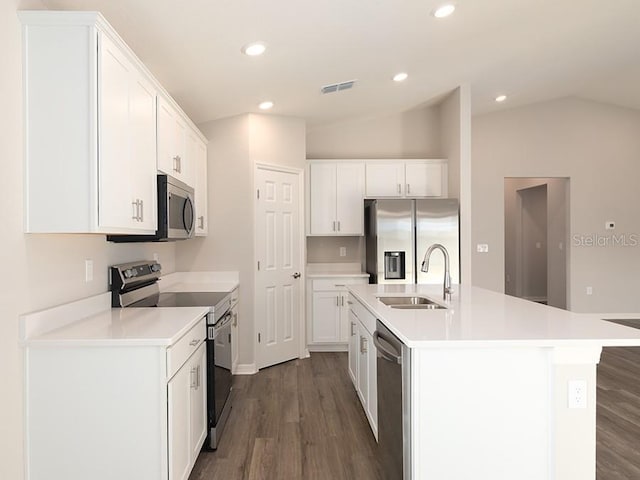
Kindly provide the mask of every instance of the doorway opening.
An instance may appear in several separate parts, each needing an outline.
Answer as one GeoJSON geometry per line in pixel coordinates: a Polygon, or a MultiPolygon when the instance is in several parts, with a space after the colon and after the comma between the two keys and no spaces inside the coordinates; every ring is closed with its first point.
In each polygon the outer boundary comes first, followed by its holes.
{"type": "Polygon", "coordinates": [[[569,208],[569,178],[507,177],[505,183],[505,293],[511,295],[565,309],[568,308],[567,300],[568,262],[567,247],[569,208]]]}

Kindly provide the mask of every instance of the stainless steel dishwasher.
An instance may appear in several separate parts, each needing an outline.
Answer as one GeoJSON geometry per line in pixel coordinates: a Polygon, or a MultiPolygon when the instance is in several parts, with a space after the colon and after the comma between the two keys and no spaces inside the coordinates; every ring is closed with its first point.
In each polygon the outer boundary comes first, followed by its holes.
{"type": "Polygon", "coordinates": [[[399,340],[390,330],[377,320],[373,339],[377,352],[377,362],[378,436],[379,457],[382,463],[386,480],[411,479],[410,410],[410,349],[399,340]]]}

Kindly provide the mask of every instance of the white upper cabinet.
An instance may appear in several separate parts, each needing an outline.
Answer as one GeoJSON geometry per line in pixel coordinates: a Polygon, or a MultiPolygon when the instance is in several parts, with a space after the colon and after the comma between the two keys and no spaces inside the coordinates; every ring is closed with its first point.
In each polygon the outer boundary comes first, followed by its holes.
{"type": "Polygon", "coordinates": [[[398,160],[380,161],[372,160],[366,161],[366,196],[371,198],[390,197],[446,197],[448,177],[447,172],[447,160],[398,160]]]}
{"type": "Polygon", "coordinates": [[[98,112],[99,116],[98,145],[98,167],[99,223],[102,228],[114,230],[124,227],[152,232],[156,230],[157,221],[156,208],[156,182],[154,177],[156,150],[155,144],[156,94],[154,87],[135,67],[108,37],[101,35],[99,43],[98,112]]]}
{"type": "Polygon", "coordinates": [[[367,163],[366,168],[366,195],[370,197],[388,197],[401,196],[403,192],[404,178],[404,162],[400,161],[390,161],[392,162],[367,163]]]}
{"type": "Polygon", "coordinates": [[[364,166],[364,162],[326,161],[310,162],[310,196],[309,209],[310,223],[309,234],[314,235],[363,235],[363,229],[364,166]]]}
{"type": "Polygon", "coordinates": [[[187,153],[188,132],[186,124],[181,115],[162,97],[158,97],[158,120],[157,124],[158,140],[158,159],[157,166],[159,171],[175,178],[190,186],[193,186],[195,159],[187,153]]]}
{"type": "Polygon", "coordinates": [[[195,216],[196,236],[207,236],[208,232],[208,218],[207,214],[208,208],[207,204],[208,200],[207,189],[207,147],[194,133],[190,131],[187,136],[187,157],[193,159],[192,163],[194,167],[195,177],[195,216]]]}
{"type": "MultiPolygon", "coordinates": [[[[174,157],[184,158],[186,130],[194,131],[202,143],[206,141],[173,103],[167,101],[170,97],[102,16],[95,12],[19,11],[24,33],[23,51],[25,110],[25,231],[31,233],[153,234],[157,227],[157,193],[158,145],[165,147],[156,129],[172,131],[166,137],[174,157]],[[157,110],[157,97],[163,107],[167,104],[171,109],[157,110]],[[166,118],[171,110],[172,123],[166,118]]],[[[194,172],[178,160],[177,167],[186,177],[185,183],[193,183],[194,172]]]]}

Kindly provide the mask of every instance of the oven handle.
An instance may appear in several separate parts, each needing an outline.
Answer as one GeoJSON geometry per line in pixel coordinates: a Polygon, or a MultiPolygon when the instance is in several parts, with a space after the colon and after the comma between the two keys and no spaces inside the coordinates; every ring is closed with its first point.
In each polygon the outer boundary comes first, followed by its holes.
{"type": "Polygon", "coordinates": [[[220,329],[226,326],[231,322],[232,318],[231,310],[230,312],[229,310],[215,325],[214,323],[214,328],[219,329],[220,329]]]}

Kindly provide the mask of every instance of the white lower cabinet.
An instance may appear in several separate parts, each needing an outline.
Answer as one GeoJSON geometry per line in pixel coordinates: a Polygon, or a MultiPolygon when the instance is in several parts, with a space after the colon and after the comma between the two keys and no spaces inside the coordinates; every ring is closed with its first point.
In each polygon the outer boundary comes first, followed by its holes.
{"type": "Polygon", "coordinates": [[[206,437],[206,355],[205,344],[201,343],[199,347],[178,371],[168,383],[168,420],[169,442],[169,480],[183,480],[188,478],[206,437]]]}
{"type": "Polygon", "coordinates": [[[188,478],[205,439],[206,433],[206,318],[202,319],[172,346],[153,344],[88,345],[30,346],[25,353],[26,377],[26,441],[27,457],[26,478],[33,480],[63,479],[68,480],[156,479],[180,480],[188,478]]]}
{"type": "Polygon", "coordinates": [[[310,280],[307,286],[308,296],[308,309],[307,342],[310,351],[345,351],[350,340],[350,333],[347,285],[354,284],[366,284],[369,280],[363,276],[346,277],[342,276],[310,280]]]}
{"type": "Polygon", "coordinates": [[[378,434],[377,421],[377,356],[375,347],[373,343],[373,333],[375,329],[376,318],[352,296],[349,296],[350,339],[348,353],[348,365],[349,373],[370,425],[376,439],[378,434]]]}

